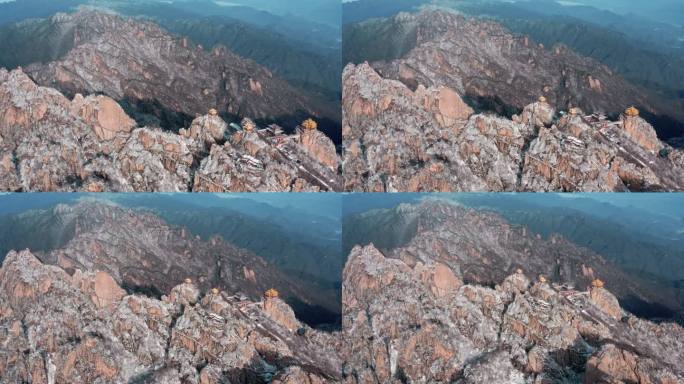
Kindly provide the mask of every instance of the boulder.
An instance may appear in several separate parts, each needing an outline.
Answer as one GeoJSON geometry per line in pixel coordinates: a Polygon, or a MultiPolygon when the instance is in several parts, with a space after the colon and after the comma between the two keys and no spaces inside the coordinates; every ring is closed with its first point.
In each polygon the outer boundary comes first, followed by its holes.
{"type": "Polygon", "coordinates": [[[97,95],[92,95],[84,98],[81,94],[77,94],[73,100],[71,108],[73,113],[81,117],[84,121],[90,125],[97,136],[100,140],[107,141],[114,139],[120,133],[125,134],[129,134],[136,125],[135,121],[128,116],[117,102],[107,96],[97,95]]]}

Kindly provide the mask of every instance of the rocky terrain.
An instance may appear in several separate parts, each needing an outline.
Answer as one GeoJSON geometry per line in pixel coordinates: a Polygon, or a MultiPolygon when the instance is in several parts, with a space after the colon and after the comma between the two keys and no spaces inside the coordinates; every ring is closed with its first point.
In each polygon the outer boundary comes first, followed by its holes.
{"type": "MultiPolygon", "coordinates": [[[[635,289],[654,300],[659,292],[637,287],[642,282],[619,271],[600,256],[578,248],[557,236],[544,240],[522,228],[510,227],[497,215],[480,213],[447,203],[430,201],[416,206],[401,206],[399,215],[417,223],[414,237],[383,252],[363,241],[351,250],[344,273],[343,294],[343,371],[349,383],[484,383],[619,383],[683,383],[684,377],[680,362],[684,357],[683,328],[675,323],[655,323],[638,318],[621,308],[618,298],[635,289]]],[[[382,238],[379,229],[374,237],[382,238]]]]}
{"type": "Polygon", "coordinates": [[[354,248],[346,265],[343,295],[344,316],[343,320],[345,372],[349,383],[449,382],[454,383],[683,383],[684,378],[681,366],[684,350],[681,340],[684,329],[672,323],[657,324],[642,320],[623,311],[612,294],[598,283],[596,287],[571,289],[545,281],[524,270],[513,272],[493,287],[464,282],[461,273],[434,259],[408,264],[401,260],[385,256],[372,246],[354,248]]]}
{"type": "Polygon", "coordinates": [[[258,298],[269,288],[277,287],[282,298],[286,300],[293,299],[305,305],[326,308],[334,313],[339,313],[337,294],[324,290],[314,289],[312,284],[301,280],[276,268],[261,257],[247,250],[240,248],[218,236],[200,238],[181,225],[170,226],[156,214],[145,210],[129,209],[101,201],[83,201],[72,205],[60,204],[48,210],[40,210],[23,213],[15,222],[21,230],[14,231],[13,237],[26,239],[30,226],[42,233],[45,238],[60,238],[48,247],[37,240],[31,250],[42,262],[58,266],[71,273],[75,270],[105,272],[129,292],[140,292],[157,297],[168,292],[186,278],[191,278],[199,289],[206,291],[215,287],[234,294],[240,293],[253,299],[258,298]]]}
{"type": "Polygon", "coordinates": [[[676,313],[684,311],[684,304],[679,295],[665,284],[658,284],[658,279],[648,278],[637,273],[626,273],[618,264],[591,250],[577,245],[558,234],[549,234],[545,236],[535,233],[526,226],[512,223],[496,212],[466,207],[454,202],[430,199],[417,204],[402,204],[392,209],[378,210],[360,214],[345,219],[343,240],[345,251],[354,245],[364,245],[372,243],[388,257],[398,259],[413,267],[417,263],[426,263],[431,260],[445,264],[465,281],[490,286],[497,284],[518,268],[522,268],[531,276],[544,275],[552,281],[582,290],[595,279],[600,278],[622,302],[639,302],[646,307],[661,305],[676,313]]]}
{"type": "MultiPolygon", "coordinates": [[[[73,229],[77,236],[55,252],[9,251],[0,269],[0,377],[11,382],[53,383],[82,382],[187,383],[448,383],[683,383],[684,328],[672,322],[655,323],[637,317],[620,307],[620,297],[637,294],[645,300],[669,300],[667,292],[652,291],[644,281],[626,275],[598,255],[555,236],[544,239],[522,227],[508,225],[501,217],[442,201],[428,200],[416,205],[400,205],[393,213],[404,221],[367,233],[375,239],[402,229],[404,233],[382,251],[361,238],[350,253],[343,274],[341,331],[323,332],[303,324],[284,300],[288,292],[305,295],[252,256],[214,238],[207,241],[187,237],[183,230],[167,228],[153,216],[104,205],[81,203],[73,207],[62,206],[64,226],[73,229]],[[148,282],[161,288],[157,291],[140,287],[148,282]],[[274,283],[281,292],[263,288],[274,283]]],[[[384,212],[372,211],[360,215],[367,220],[384,212]]],[[[364,231],[362,221],[355,230],[364,231]]]]}
{"type": "Polygon", "coordinates": [[[160,299],[125,292],[108,272],[90,271],[46,265],[27,250],[7,254],[0,272],[0,376],[4,382],[59,383],[85,382],[90,383],[291,383],[311,384],[336,381],[341,378],[341,365],[332,336],[309,328],[298,321],[289,307],[278,296],[269,295],[255,301],[220,290],[205,291],[191,280],[179,282],[160,299]]]}
{"type": "Polygon", "coordinates": [[[58,14],[47,20],[55,35],[69,41],[58,45],[70,47],[65,54],[51,61],[34,63],[26,67],[26,71],[38,84],[55,88],[70,96],[77,94],[104,94],[118,101],[126,102],[140,120],[145,116],[157,118],[162,127],[176,130],[189,124],[198,114],[202,114],[215,107],[222,116],[249,117],[263,123],[300,121],[310,115],[320,119],[336,119],[337,113],[333,105],[326,105],[296,89],[253,61],[245,59],[218,45],[208,52],[187,38],[172,35],[154,23],[121,16],[104,11],[81,8],[77,13],[58,14]]]}
{"type": "MultiPolygon", "coordinates": [[[[629,101],[605,96],[589,98],[582,103],[592,108],[585,112],[574,104],[578,99],[539,88],[507,82],[502,83],[500,98],[505,99],[506,92],[519,99],[513,104],[522,106],[522,111],[510,118],[476,111],[465,101],[474,98],[460,83],[439,80],[437,69],[424,77],[408,66],[402,67],[401,73],[417,81],[413,84],[404,77],[400,81],[380,74],[368,63],[346,66],[343,77],[343,136],[345,152],[343,166],[345,190],[360,191],[679,191],[684,189],[684,152],[661,142],[652,126],[639,116],[639,110],[629,108],[613,120],[595,111],[607,108],[607,102],[625,105],[629,101]],[[571,108],[553,107],[570,104],[571,108]]],[[[441,65],[441,73],[459,74],[452,59],[461,60],[461,55],[415,61],[427,65],[441,65]]],[[[482,90],[500,92],[487,81],[482,90]]],[[[485,28],[478,36],[495,39],[485,28]]],[[[476,71],[487,74],[486,60],[476,71]]],[[[444,39],[443,45],[468,39],[444,39]]],[[[491,77],[509,78],[493,71],[491,77]]],[[[446,47],[444,51],[453,53],[462,51],[446,47]]],[[[500,38],[505,42],[513,37],[505,35],[500,38]]],[[[503,49],[500,42],[490,49],[503,49]]],[[[609,82],[599,82],[608,88],[609,82]]],[[[634,94],[617,92],[623,96],[634,94]]]]}
{"type": "Polygon", "coordinates": [[[514,34],[496,22],[474,18],[467,18],[455,12],[438,9],[427,9],[417,13],[401,13],[391,18],[357,24],[355,32],[356,39],[344,43],[348,51],[364,55],[367,50],[370,58],[347,58],[351,62],[360,63],[364,60],[373,61],[373,66],[383,77],[399,80],[413,89],[420,84],[426,87],[446,86],[469,98],[476,107],[508,114],[519,110],[543,94],[554,107],[564,109],[574,106],[587,111],[617,115],[631,104],[656,115],[681,114],[681,105],[654,97],[642,89],[633,85],[596,60],[582,56],[562,45],[547,47],[536,43],[527,36],[514,34]],[[394,56],[373,58],[375,47],[395,46],[394,56]],[[364,28],[376,35],[374,39],[365,39],[364,28]]]}
{"type": "Polygon", "coordinates": [[[262,129],[250,119],[243,119],[241,125],[226,123],[213,108],[194,119],[189,127],[180,129],[177,134],[152,127],[139,127],[112,97],[101,95],[84,96],[77,94],[70,100],[55,89],[39,86],[20,69],[9,72],[0,68],[0,191],[115,191],[119,192],[160,191],[166,192],[183,191],[331,191],[342,190],[338,172],[338,159],[333,142],[311,123],[300,126],[290,136],[275,124],[262,129]]]}

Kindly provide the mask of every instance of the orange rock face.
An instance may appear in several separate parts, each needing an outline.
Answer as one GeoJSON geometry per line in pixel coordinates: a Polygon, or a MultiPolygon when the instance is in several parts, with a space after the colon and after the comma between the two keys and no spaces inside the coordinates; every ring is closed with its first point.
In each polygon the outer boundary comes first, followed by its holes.
{"type": "Polygon", "coordinates": [[[653,127],[640,117],[636,116],[627,116],[623,115],[622,118],[623,127],[624,131],[630,139],[648,151],[655,152],[660,148],[661,144],[653,127]]]}
{"type": "Polygon", "coordinates": [[[114,139],[120,133],[130,133],[135,126],[135,121],[129,117],[123,110],[120,105],[110,98],[105,96],[89,96],[84,98],[78,94],[72,102],[72,110],[92,126],[93,130],[100,139],[106,141],[114,139]]]}
{"type": "Polygon", "coordinates": [[[264,312],[274,321],[284,327],[290,330],[295,330],[302,326],[301,324],[296,318],[291,308],[279,298],[264,298],[263,308],[264,312]]]}
{"type": "Polygon", "coordinates": [[[622,312],[618,300],[610,292],[603,288],[599,287],[590,287],[590,297],[593,303],[600,309],[614,318],[617,319],[621,318],[622,312]]]}
{"type": "Polygon", "coordinates": [[[94,279],[94,292],[97,299],[97,305],[102,306],[109,305],[118,301],[125,295],[125,291],[121,288],[111,276],[105,272],[96,272],[94,279]]]}
{"type": "Polygon", "coordinates": [[[79,270],[72,276],[72,283],[84,292],[98,308],[107,308],[119,302],[124,297],[126,293],[108,273],[100,271],[93,273],[84,273],[79,270]]]}
{"type": "Polygon", "coordinates": [[[443,297],[458,290],[463,283],[460,279],[456,277],[451,269],[445,265],[437,262],[434,266],[423,273],[423,277],[433,294],[438,297],[443,297]]]}
{"type": "Polygon", "coordinates": [[[444,87],[439,90],[437,101],[439,111],[445,122],[448,122],[452,120],[464,120],[474,113],[474,112],[461,98],[454,90],[444,87]]]}
{"type": "Polygon", "coordinates": [[[432,112],[436,121],[443,127],[450,127],[460,121],[467,120],[474,112],[461,98],[453,89],[446,87],[439,87],[427,89],[421,85],[417,89],[414,96],[417,100],[419,105],[427,111],[432,112]]]}
{"type": "Polygon", "coordinates": [[[315,159],[324,165],[330,168],[336,168],[339,161],[334,145],[330,139],[318,130],[306,129],[301,129],[299,138],[300,143],[305,151],[315,159]]]}

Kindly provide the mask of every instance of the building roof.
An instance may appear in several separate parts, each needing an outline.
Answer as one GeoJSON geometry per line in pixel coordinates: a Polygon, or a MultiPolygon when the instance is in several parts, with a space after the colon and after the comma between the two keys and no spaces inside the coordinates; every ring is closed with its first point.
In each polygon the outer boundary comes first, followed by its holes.
{"type": "Polygon", "coordinates": [[[634,117],[639,116],[639,110],[633,106],[631,106],[625,110],[625,115],[630,117],[634,117]]]}
{"type": "Polygon", "coordinates": [[[265,297],[268,298],[275,298],[279,296],[279,292],[275,289],[273,288],[269,288],[264,294],[265,297]]]}
{"type": "Polygon", "coordinates": [[[317,129],[317,123],[312,119],[307,119],[301,124],[303,128],[310,130],[314,130],[317,129]]]}

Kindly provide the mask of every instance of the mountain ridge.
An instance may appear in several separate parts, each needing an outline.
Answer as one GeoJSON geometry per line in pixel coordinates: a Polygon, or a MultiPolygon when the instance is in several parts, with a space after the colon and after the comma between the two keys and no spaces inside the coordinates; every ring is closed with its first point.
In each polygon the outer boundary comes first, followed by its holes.
{"type": "MultiPolygon", "coordinates": [[[[650,304],[653,319],[681,317],[684,296],[678,290],[675,283],[679,278],[660,272],[650,275],[639,269],[643,259],[643,253],[636,253],[635,258],[616,256],[617,249],[607,258],[590,245],[577,245],[573,240],[572,233],[538,232],[539,228],[548,229],[548,225],[536,225],[531,221],[515,220],[505,213],[480,207],[476,208],[449,200],[428,198],[418,203],[402,204],[392,209],[381,209],[349,216],[342,222],[346,230],[343,239],[345,252],[350,252],[354,246],[371,244],[389,258],[399,259],[411,266],[418,262],[426,263],[431,260],[445,264],[463,281],[485,285],[493,284],[500,281],[517,268],[522,268],[531,275],[544,275],[551,281],[576,287],[587,285],[595,278],[600,278],[608,283],[624,307],[634,311],[639,316],[647,316],[650,304]]],[[[664,253],[673,258],[659,264],[665,271],[676,270],[677,256],[664,253]]],[[[537,217],[536,222],[542,222],[549,212],[530,212],[529,216],[537,217]]],[[[591,217],[581,216],[582,221],[592,221],[591,217]]],[[[621,236],[618,231],[612,240],[621,236]]]]}

